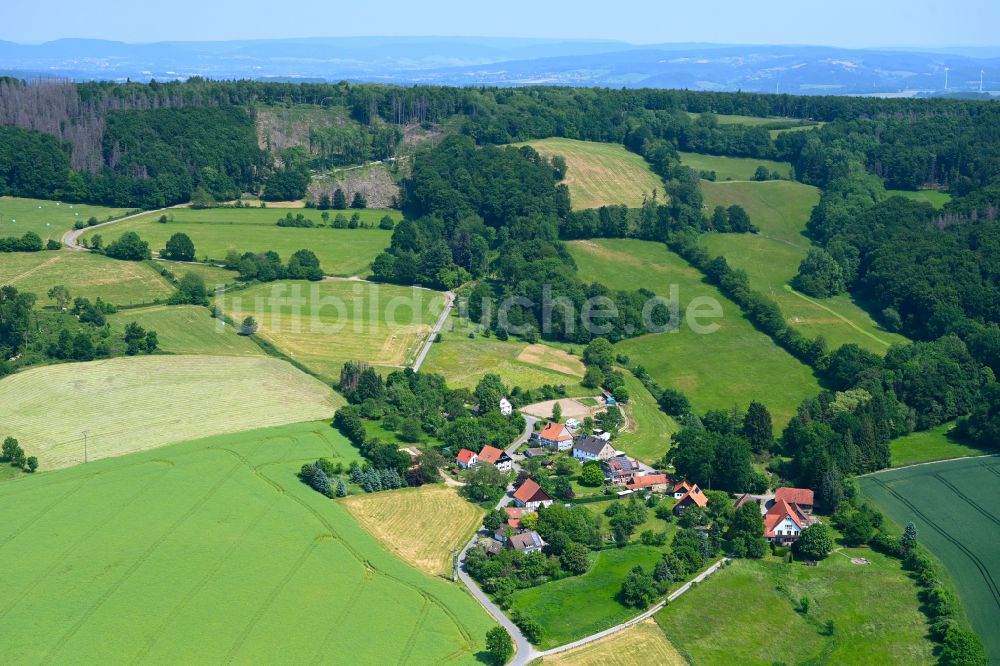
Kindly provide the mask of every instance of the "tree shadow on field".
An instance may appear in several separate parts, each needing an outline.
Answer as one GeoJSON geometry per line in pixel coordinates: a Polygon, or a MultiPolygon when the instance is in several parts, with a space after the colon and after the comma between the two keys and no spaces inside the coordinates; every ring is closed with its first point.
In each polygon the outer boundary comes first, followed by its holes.
{"type": "Polygon", "coordinates": [[[497,662],[492,653],[486,650],[482,650],[474,654],[476,661],[483,664],[487,664],[491,666],[496,666],[497,662]]]}

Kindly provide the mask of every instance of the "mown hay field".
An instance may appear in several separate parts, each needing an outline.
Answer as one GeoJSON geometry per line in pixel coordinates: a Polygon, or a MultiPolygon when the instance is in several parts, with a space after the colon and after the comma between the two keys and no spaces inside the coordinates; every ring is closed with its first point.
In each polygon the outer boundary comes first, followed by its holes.
{"type": "Polygon", "coordinates": [[[126,209],[16,197],[0,196],[0,237],[21,236],[28,231],[33,231],[41,237],[43,242],[50,239],[60,241],[65,233],[74,228],[75,223],[79,221],[86,223],[93,216],[100,222],[125,215],[129,211],[126,209]]]}
{"type": "Polygon", "coordinates": [[[452,569],[452,548],[461,549],[481,525],[484,513],[480,508],[461,497],[453,486],[426,485],[397,491],[352,496],[340,501],[350,514],[381,543],[384,548],[417,569],[429,575],[450,577],[452,569]]]}
{"type": "Polygon", "coordinates": [[[118,358],[84,363],[72,363],[33,368],[0,380],[0,435],[17,437],[27,454],[38,456],[42,470],[72,466],[84,462],[85,444],[88,461],[119,456],[201,436],[236,432],[261,427],[330,417],[344,401],[327,386],[276,358],[156,355],[118,358]]]}
{"type": "Polygon", "coordinates": [[[54,305],[47,296],[48,289],[56,285],[65,285],[74,297],[84,297],[93,300],[100,297],[107,302],[117,305],[128,305],[146,303],[169,297],[175,290],[171,284],[147,263],[116,260],[87,252],[63,250],[28,253],[6,253],[0,259],[0,285],[12,285],[23,291],[36,293],[39,305],[54,305]]]}
{"type": "Polygon", "coordinates": [[[584,645],[562,653],[545,657],[542,662],[547,666],[649,666],[653,664],[664,666],[686,666],[687,662],[667,639],[653,619],[647,619],[616,633],[589,644],[584,645]]]}
{"type": "Polygon", "coordinates": [[[307,423],[212,437],[0,483],[0,542],[7,576],[0,605],[5,627],[3,649],[5,663],[349,663],[353,664],[420,663],[476,664],[487,630],[496,625],[477,602],[459,586],[424,575],[385,551],[339,504],[310,489],[296,478],[302,464],[324,456],[345,463],[358,459],[356,449],[325,423],[307,423]]]}
{"type": "Polygon", "coordinates": [[[720,156],[699,153],[679,152],[682,164],[698,171],[715,172],[717,181],[728,181],[752,180],[759,165],[767,168],[769,172],[777,172],[783,178],[791,178],[791,164],[787,162],[780,162],[762,159],[720,156]]]}
{"type": "Polygon", "coordinates": [[[190,305],[159,305],[143,308],[122,310],[108,318],[113,335],[123,335],[125,327],[134,321],[147,330],[153,330],[157,332],[159,350],[172,354],[194,354],[224,356],[264,356],[263,350],[248,337],[239,335],[235,328],[218,319],[212,318],[208,308],[190,305]]]}
{"type": "MultiPolygon", "coordinates": [[[[276,251],[285,262],[296,250],[309,249],[316,254],[326,275],[369,275],[369,265],[381,251],[388,247],[393,232],[376,228],[371,229],[297,228],[276,226],[277,220],[287,214],[287,210],[272,208],[222,208],[198,210],[189,208],[176,208],[162,213],[151,213],[85,233],[83,238],[88,239],[99,233],[106,245],[126,231],[134,231],[147,242],[154,253],[164,248],[168,239],[175,233],[185,233],[193,240],[197,259],[223,260],[229,250],[244,252],[276,251]],[[162,215],[167,215],[168,223],[158,222],[162,215]]],[[[397,211],[367,209],[356,211],[329,211],[331,222],[338,212],[349,218],[357,211],[363,221],[376,225],[383,216],[388,215],[398,221],[401,216],[397,211]]],[[[322,223],[321,210],[301,210],[300,212],[317,224],[322,223]]]]}
{"type": "Polygon", "coordinates": [[[642,204],[644,196],[650,196],[655,188],[662,198],[664,187],[662,180],[650,170],[649,166],[642,157],[625,149],[622,145],[560,138],[551,138],[517,145],[530,145],[545,157],[561,156],[566,160],[567,169],[564,181],[570,191],[571,202],[574,209],[596,208],[607,205],[625,204],[630,207],[637,207],[642,204]]]}
{"type": "Polygon", "coordinates": [[[860,478],[861,491],[901,527],[911,521],[917,526],[919,540],[941,560],[954,582],[969,620],[983,641],[992,662],[1000,662],[1000,634],[995,630],[1000,624],[1000,541],[997,537],[1000,520],[997,504],[1000,497],[1000,456],[946,461],[879,473],[860,478]]]}

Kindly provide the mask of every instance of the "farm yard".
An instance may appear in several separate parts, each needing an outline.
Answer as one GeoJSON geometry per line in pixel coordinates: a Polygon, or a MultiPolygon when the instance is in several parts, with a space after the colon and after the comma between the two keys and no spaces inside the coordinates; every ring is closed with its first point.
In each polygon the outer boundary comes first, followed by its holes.
{"type": "Polygon", "coordinates": [[[7,575],[0,611],[5,623],[4,660],[13,663],[61,662],[226,663],[476,663],[487,630],[496,625],[476,601],[460,588],[417,571],[388,553],[338,504],[309,489],[295,477],[301,465],[324,455],[346,463],[357,459],[356,449],[324,423],[280,427],[213,437],[0,484],[0,520],[7,528],[0,539],[7,575]]]}
{"type": "Polygon", "coordinates": [[[776,636],[782,663],[885,664],[934,664],[933,643],[927,638],[928,622],[918,608],[918,587],[901,568],[899,561],[865,549],[845,549],[829,556],[813,568],[800,563],[787,564],[780,558],[768,556],[763,560],[737,559],[654,615],[671,642],[690,663],[725,666],[735,663],[764,666],[776,662],[776,636]],[[803,595],[811,599],[808,615],[796,610],[803,595]],[[849,560],[860,556],[871,562],[867,565],[855,565],[849,560]],[[834,632],[828,635],[826,621],[833,621],[834,632]]]}
{"type": "Polygon", "coordinates": [[[599,640],[565,652],[545,657],[541,662],[547,666],[649,666],[653,664],[661,666],[686,666],[687,662],[666,638],[663,632],[653,619],[648,619],[599,640]]]}
{"type": "Polygon", "coordinates": [[[623,145],[559,138],[551,138],[517,145],[530,145],[542,155],[550,158],[559,154],[565,159],[567,167],[565,182],[569,189],[573,209],[597,208],[601,206],[623,204],[630,207],[637,207],[655,190],[663,197],[664,185],[661,179],[653,173],[642,157],[625,149],[623,145]]]}
{"type": "Polygon", "coordinates": [[[701,336],[684,323],[677,332],[651,334],[622,341],[616,348],[630,357],[632,363],[641,365],[664,387],[673,387],[685,393],[699,413],[711,409],[730,409],[735,403],[744,407],[753,399],[765,402],[779,428],[783,427],[795,412],[803,397],[819,392],[819,385],[811,370],[754,328],[742,315],[737,305],[726,298],[714,287],[705,283],[699,272],[661,244],[647,241],[606,239],[597,241],[575,241],[568,244],[581,272],[614,289],[640,284],[665,297],[669,295],[669,284],[678,285],[682,317],[685,308],[695,297],[711,297],[721,304],[724,317],[701,322],[719,324],[719,330],[701,336]]]}
{"type": "Polygon", "coordinates": [[[63,250],[28,253],[6,253],[0,261],[0,285],[12,285],[20,290],[36,293],[39,305],[55,305],[47,296],[48,288],[60,284],[68,287],[73,297],[83,297],[93,300],[100,297],[107,302],[117,305],[149,303],[157,299],[165,299],[175,292],[174,287],[148,264],[142,262],[120,261],[87,252],[63,250]]]}
{"type": "Polygon", "coordinates": [[[37,456],[43,471],[84,463],[85,449],[88,461],[118,456],[202,436],[236,432],[248,429],[330,417],[344,401],[327,386],[284,362],[268,358],[208,356],[157,356],[131,357],[33,368],[0,380],[0,403],[5,406],[0,418],[0,434],[17,438],[28,454],[37,456]]]}
{"type": "Polygon", "coordinates": [[[452,548],[461,549],[482,523],[484,512],[475,505],[460,497],[453,487],[426,485],[421,487],[388,492],[352,496],[341,500],[344,508],[390,552],[415,568],[431,576],[450,577],[452,568],[452,548]]]}
{"type": "Polygon", "coordinates": [[[338,376],[343,362],[362,359],[379,368],[394,369],[409,365],[444,307],[443,293],[425,289],[354,281],[334,281],[312,282],[284,281],[260,284],[224,297],[223,311],[237,322],[252,315],[260,324],[257,335],[273,345],[280,351],[331,381],[338,376]]]}
{"type": "MultiPolygon", "coordinates": [[[[273,250],[285,261],[298,249],[310,249],[317,255],[325,274],[343,276],[368,275],[369,265],[381,251],[388,247],[392,231],[377,229],[294,228],[276,226],[277,220],[285,215],[285,209],[269,208],[221,208],[198,210],[190,208],[174,208],[164,213],[151,213],[104,228],[84,233],[83,239],[91,238],[96,232],[101,235],[106,245],[127,231],[134,231],[147,242],[154,253],[162,249],[174,233],[185,233],[193,240],[197,259],[223,260],[230,249],[242,252],[261,252],[273,250]],[[164,215],[168,216],[167,224],[157,221],[164,215]]],[[[400,219],[400,213],[390,210],[365,209],[356,211],[329,211],[332,220],[338,212],[349,218],[357,211],[363,222],[376,225],[387,214],[395,220],[400,219]]],[[[302,210],[303,214],[317,224],[322,223],[320,210],[302,210]]]]}
{"type": "Polygon", "coordinates": [[[791,174],[791,163],[753,158],[731,157],[685,152],[679,152],[682,164],[700,172],[715,172],[717,181],[751,181],[758,167],[764,166],[771,172],[777,172],[783,178],[789,178],[791,174]]]}
{"type": "Polygon", "coordinates": [[[916,525],[920,541],[941,560],[954,582],[969,620],[983,642],[992,662],[1000,661],[1000,635],[996,631],[1000,618],[1000,542],[997,538],[1000,515],[997,510],[998,488],[1000,484],[1000,458],[994,457],[948,461],[873,474],[860,479],[861,491],[899,526],[911,521],[916,525]]]}
{"type": "Polygon", "coordinates": [[[113,335],[123,335],[125,327],[132,322],[136,322],[145,329],[156,331],[158,338],[158,349],[169,354],[195,354],[225,356],[264,356],[262,349],[248,337],[238,335],[236,330],[219,319],[212,318],[208,309],[199,306],[185,305],[159,305],[150,307],[124,310],[107,318],[113,335]]]}
{"type": "Polygon", "coordinates": [[[825,299],[814,299],[793,291],[787,286],[796,273],[811,244],[803,233],[811,212],[819,199],[819,189],[791,181],[767,181],[763,182],[733,182],[701,183],[706,205],[710,211],[716,206],[740,205],[746,210],[751,220],[761,231],[757,234],[706,234],[701,241],[711,254],[725,256],[730,266],[747,271],[751,287],[768,295],[778,303],[787,321],[805,335],[812,337],[823,335],[831,349],[850,342],[883,355],[891,344],[906,343],[905,337],[883,330],[867,312],[852,301],[848,293],[825,299]]]}
{"type": "Polygon", "coordinates": [[[30,230],[40,236],[43,241],[52,240],[60,241],[65,233],[71,230],[78,221],[86,223],[92,216],[100,222],[126,215],[130,211],[126,209],[16,197],[0,196],[0,238],[12,236],[19,237],[30,230]]]}

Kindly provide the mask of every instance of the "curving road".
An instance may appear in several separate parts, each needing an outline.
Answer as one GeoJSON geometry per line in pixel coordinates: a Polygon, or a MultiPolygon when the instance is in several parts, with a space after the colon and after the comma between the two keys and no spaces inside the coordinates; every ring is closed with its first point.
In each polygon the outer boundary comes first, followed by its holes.
{"type": "Polygon", "coordinates": [[[62,240],[65,245],[70,248],[76,250],[89,250],[79,245],[77,241],[82,234],[93,229],[104,227],[141,216],[161,212],[182,206],[182,205],[151,210],[143,211],[97,224],[97,225],[85,227],[81,229],[74,229],[65,233],[62,240]]]}

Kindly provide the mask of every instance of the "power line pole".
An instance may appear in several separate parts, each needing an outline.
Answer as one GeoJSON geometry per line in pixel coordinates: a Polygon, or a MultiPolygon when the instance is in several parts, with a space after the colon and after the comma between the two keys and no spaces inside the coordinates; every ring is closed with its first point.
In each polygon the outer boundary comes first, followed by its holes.
{"type": "Polygon", "coordinates": [[[453,582],[457,582],[458,578],[459,556],[459,552],[457,548],[452,548],[453,562],[453,569],[452,578],[453,582]]]}

